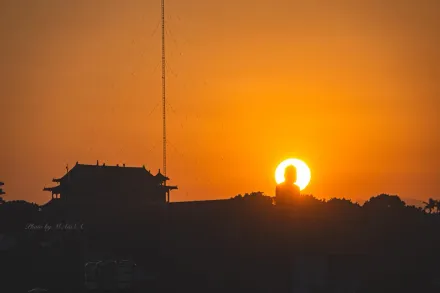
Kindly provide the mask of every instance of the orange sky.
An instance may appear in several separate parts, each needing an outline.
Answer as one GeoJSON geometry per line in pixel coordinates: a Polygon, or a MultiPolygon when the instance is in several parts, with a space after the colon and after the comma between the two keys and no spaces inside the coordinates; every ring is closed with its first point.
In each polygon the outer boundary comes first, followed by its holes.
{"type": "MultiPolygon", "coordinates": [[[[396,0],[330,1],[256,0],[188,1],[168,0],[167,33],[168,83],[168,175],[180,189],[172,193],[172,200],[190,200],[228,198],[237,194],[260,190],[272,195],[275,189],[274,172],[278,162],[289,157],[297,157],[307,162],[312,170],[312,181],[304,192],[327,198],[335,196],[362,199],[384,192],[417,199],[439,196],[440,102],[440,3],[435,0],[396,0]]],[[[41,188],[53,185],[50,179],[64,175],[66,164],[105,162],[109,165],[122,164],[147,167],[156,172],[162,165],[161,141],[160,0],[40,1],[8,0],[0,3],[0,107],[1,113],[0,180],[5,182],[6,200],[23,199],[40,203],[46,202],[51,196],[41,188]]]]}

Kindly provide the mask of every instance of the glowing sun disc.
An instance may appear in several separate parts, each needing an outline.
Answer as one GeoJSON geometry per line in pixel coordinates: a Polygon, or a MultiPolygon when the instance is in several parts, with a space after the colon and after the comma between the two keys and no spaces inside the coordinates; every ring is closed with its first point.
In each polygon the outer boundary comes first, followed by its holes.
{"type": "Polygon", "coordinates": [[[279,164],[275,172],[275,179],[277,184],[284,182],[284,175],[286,167],[292,165],[296,168],[297,172],[297,179],[295,183],[302,191],[309,183],[311,178],[311,172],[309,168],[306,163],[298,159],[288,159],[279,164]]]}

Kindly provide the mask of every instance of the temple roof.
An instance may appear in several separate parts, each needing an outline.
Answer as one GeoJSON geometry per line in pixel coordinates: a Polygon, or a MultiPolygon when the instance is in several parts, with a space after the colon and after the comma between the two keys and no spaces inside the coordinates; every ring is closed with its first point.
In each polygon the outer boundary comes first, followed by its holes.
{"type": "Polygon", "coordinates": [[[56,186],[54,187],[50,187],[46,188],[46,187],[42,190],[44,191],[51,191],[53,193],[57,194],[61,192],[61,188],[60,186],[56,186]]]}
{"type": "Polygon", "coordinates": [[[169,178],[163,175],[160,171],[160,169],[157,174],[154,176],[159,180],[161,181],[159,182],[167,181],[165,180],[170,180],[169,178]]]}
{"type": "Polygon", "coordinates": [[[55,178],[51,181],[55,182],[59,182],[66,178],[69,174],[78,173],[86,173],[93,176],[94,174],[105,175],[103,174],[109,175],[111,174],[121,176],[145,176],[154,177],[158,179],[165,180],[170,180],[159,172],[156,176],[152,175],[150,171],[146,170],[145,166],[141,167],[126,167],[125,165],[121,166],[117,165],[115,166],[101,165],[95,164],[97,165],[91,165],[75,163],[77,164],[70,170],[61,178],[55,178]]]}
{"type": "Polygon", "coordinates": [[[179,187],[175,186],[161,185],[160,187],[166,190],[172,190],[179,189],[177,188],[179,187]]]}
{"type": "MultiPolygon", "coordinates": [[[[170,179],[159,172],[155,175],[154,175],[148,170],[144,166],[140,167],[126,167],[125,164],[121,166],[118,165],[114,166],[110,166],[103,164],[99,165],[97,161],[97,164],[93,165],[82,164],[76,163],[76,165],[63,176],[60,178],[55,178],[51,181],[59,183],[64,180],[71,176],[85,177],[92,178],[99,178],[107,180],[112,180],[124,178],[128,180],[144,180],[146,177],[160,183],[170,179]]],[[[53,189],[45,189],[43,190],[54,191],[53,189]]]]}

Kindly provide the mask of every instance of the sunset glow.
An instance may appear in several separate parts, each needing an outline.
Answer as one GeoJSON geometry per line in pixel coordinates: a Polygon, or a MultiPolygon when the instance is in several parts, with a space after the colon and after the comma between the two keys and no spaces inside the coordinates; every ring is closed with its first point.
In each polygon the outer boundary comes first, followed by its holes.
{"type": "Polygon", "coordinates": [[[284,182],[284,174],[286,167],[292,165],[296,168],[297,172],[297,180],[295,183],[300,189],[301,190],[305,189],[309,183],[311,178],[311,172],[309,168],[306,163],[298,159],[295,159],[291,158],[293,159],[288,159],[279,164],[275,172],[275,179],[277,184],[284,182]]]}

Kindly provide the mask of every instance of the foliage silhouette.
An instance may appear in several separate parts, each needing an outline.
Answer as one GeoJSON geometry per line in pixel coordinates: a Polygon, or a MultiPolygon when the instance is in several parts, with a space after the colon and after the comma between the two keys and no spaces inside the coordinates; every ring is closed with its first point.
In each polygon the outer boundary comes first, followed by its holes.
{"type": "Polygon", "coordinates": [[[401,200],[399,196],[395,195],[381,194],[379,195],[371,198],[367,201],[364,203],[363,208],[366,209],[377,212],[378,212],[403,209],[406,205],[404,201],[401,200]]]}
{"type": "MultiPolygon", "coordinates": [[[[36,287],[41,287],[61,291],[67,288],[77,288],[80,292],[82,271],[85,262],[92,260],[116,259],[131,255],[152,274],[158,276],[155,280],[142,283],[142,291],[173,292],[178,290],[197,292],[289,292],[289,271],[297,256],[322,255],[332,259],[328,276],[331,280],[325,292],[332,292],[347,285],[347,280],[356,280],[363,292],[381,292],[387,288],[391,292],[428,292],[435,289],[435,279],[438,274],[440,235],[436,232],[440,226],[440,214],[425,213],[424,209],[406,205],[398,196],[383,194],[370,198],[362,206],[347,199],[332,198],[326,201],[310,195],[302,195],[297,207],[281,209],[273,205],[272,197],[258,191],[236,196],[228,200],[199,202],[173,203],[161,208],[150,206],[106,205],[100,206],[70,207],[57,202],[50,205],[40,206],[22,201],[8,201],[0,206],[0,234],[16,239],[16,245],[3,254],[2,271],[5,281],[0,286],[0,292],[12,292],[8,286],[15,286],[23,292],[36,287]],[[83,231],[32,231],[24,228],[30,223],[71,223],[82,222],[87,228],[83,231]],[[19,286],[12,281],[18,275],[22,276],[19,286]]],[[[437,211],[435,204],[431,211],[437,211]]]]}
{"type": "Polygon", "coordinates": [[[438,214],[440,211],[440,200],[435,200],[431,198],[429,198],[428,202],[423,202],[425,205],[424,210],[429,212],[430,213],[434,212],[436,210],[438,214]]]}
{"type": "Polygon", "coordinates": [[[2,195],[6,194],[5,193],[1,187],[2,186],[5,184],[2,182],[0,182],[0,204],[6,203],[5,202],[5,200],[4,200],[2,195]]]}
{"type": "Polygon", "coordinates": [[[258,191],[256,192],[246,193],[243,195],[239,194],[234,197],[230,198],[233,200],[237,200],[242,201],[249,202],[249,201],[262,203],[265,204],[273,204],[273,197],[269,196],[264,194],[264,192],[258,191]]]}
{"type": "Polygon", "coordinates": [[[353,203],[350,199],[341,198],[343,199],[337,198],[332,198],[326,202],[330,205],[331,205],[343,207],[353,208],[354,207],[359,207],[361,206],[357,203],[353,203]]]}

